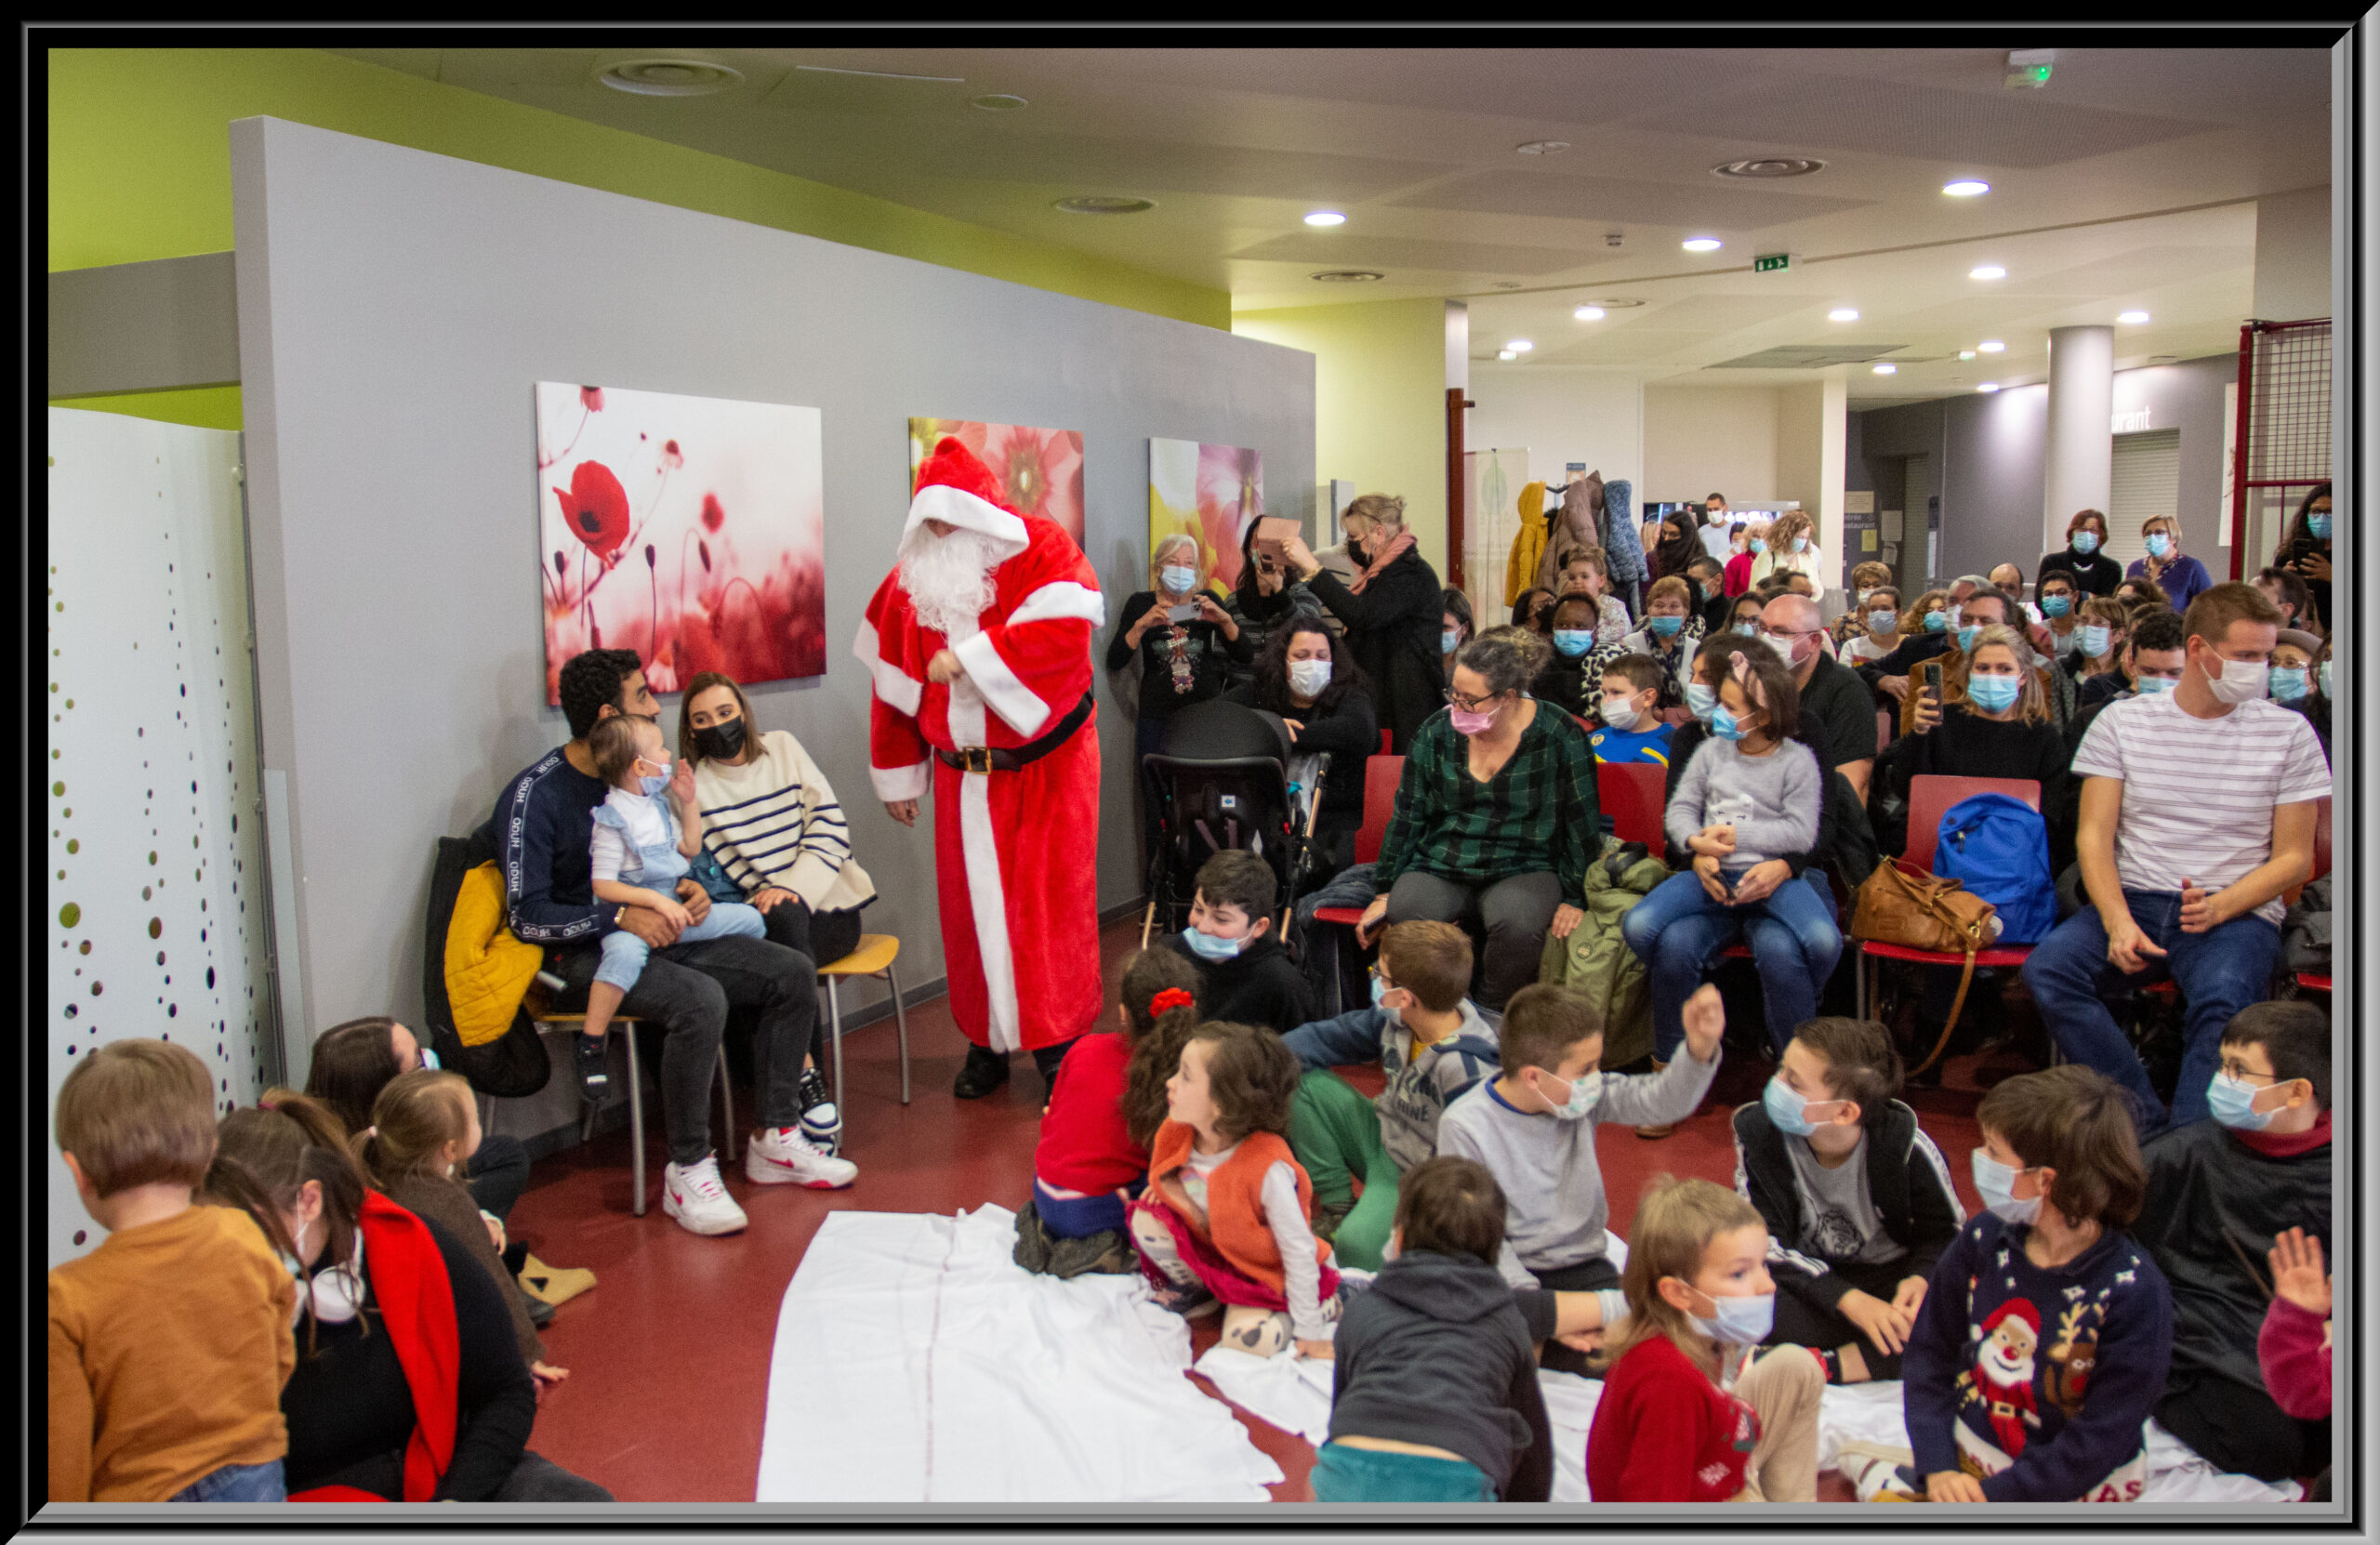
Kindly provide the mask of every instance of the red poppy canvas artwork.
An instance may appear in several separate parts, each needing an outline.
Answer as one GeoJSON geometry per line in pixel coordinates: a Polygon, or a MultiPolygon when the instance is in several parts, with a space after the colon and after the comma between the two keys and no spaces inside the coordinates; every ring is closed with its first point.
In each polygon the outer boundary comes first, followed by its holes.
{"type": "Polygon", "coordinates": [[[1057,523],[1080,546],[1084,532],[1083,437],[1081,432],[943,418],[911,417],[909,463],[912,485],[919,467],[944,436],[955,437],[985,464],[1010,507],[1025,514],[1040,516],[1057,523]]]}
{"type": "Polygon", "coordinates": [[[720,670],[747,684],[825,673],[822,425],[818,409],[542,381],[536,388],[537,488],[548,704],[555,705],[562,665],[588,647],[635,650],[654,692],[667,693],[702,670],[720,670]]]}

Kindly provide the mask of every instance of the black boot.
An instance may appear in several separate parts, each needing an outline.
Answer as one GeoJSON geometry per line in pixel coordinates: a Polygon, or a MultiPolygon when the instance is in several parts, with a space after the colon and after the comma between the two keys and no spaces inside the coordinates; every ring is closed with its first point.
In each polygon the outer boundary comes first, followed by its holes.
{"type": "Polygon", "coordinates": [[[971,1045],[966,1060],[955,1082],[953,1092],[958,1099],[970,1100],[985,1097],[1007,1083],[1010,1074],[1007,1055],[980,1047],[971,1045]]]}
{"type": "Polygon", "coordinates": [[[1070,1040],[1053,1046],[1037,1049],[1032,1053],[1037,1069],[1047,1085],[1052,1085],[1060,1064],[1074,1041],[1070,1040]]]}

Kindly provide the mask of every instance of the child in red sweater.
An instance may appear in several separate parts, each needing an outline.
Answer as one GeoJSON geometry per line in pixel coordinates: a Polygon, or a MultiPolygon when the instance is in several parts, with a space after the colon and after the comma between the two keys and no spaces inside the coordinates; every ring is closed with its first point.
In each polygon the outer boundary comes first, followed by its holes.
{"type": "Polygon", "coordinates": [[[2332,1413],[2332,1287],[2320,1241],[2307,1235],[2301,1227],[2281,1233],[2268,1257],[2274,1295],[2258,1336],[2258,1359],[2268,1392],[2284,1413],[2299,1420],[2320,1420],[2332,1413]]]}
{"type": "Polygon", "coordinates": [[[1018,1265],[1065,1277],[1086,1271],[1133,1271],[1126,1233],[1126,1203],[1139,1195],[1147,1179],[1151,1139],[1166,1116],[1164,1084],[1177,1066],[1182,1047],[1197,1022],[1198,968],[1168,949],[1144,951],[1128,962],[1119,985],[1118,1031],[1083,1036],[1068,1047],[1055,1075],[1034,1157],[1033,1196],[1018,1217],[1018,1265]],[[1060,1249],[1059,1241],[1090,1242],[1060,1249]]]}
{"type": "Polygon", "coordinates": [[[1770,1239],[1759,1211],[1736,1193],[1706,1180],[1656,1180],[1635,1216],[1623,1287],[1631,1311],[1590,1432],[1585,1465],[1591,1496],[1597,1502],[1814,1502],[1818,1412],[1826,1380],[1825,1364],[1808,1348],[1783,1345],[1752,1360],[1773,1325],[1776,1288],[1764,1264],[1770,1239]]]}

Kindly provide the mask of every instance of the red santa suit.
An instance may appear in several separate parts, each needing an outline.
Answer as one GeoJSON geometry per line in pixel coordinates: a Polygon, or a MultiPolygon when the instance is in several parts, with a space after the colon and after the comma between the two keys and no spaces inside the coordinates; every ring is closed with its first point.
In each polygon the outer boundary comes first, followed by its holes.
{"type": "Polygon", "coordinates": [[[1091,636],[1104,622],[1104,602],[1089,561],[1058,524],[1004,508],[989,471],[955,439],[945,438],[921,468],[904,537],[930,519],[990,537],[999,553],[991,604],[946,636],[923,623],[895,567],[870,601],[853,650],[873,674],[870,759],[875,792],[885,801],[921,799],[932,786],[945,960],[953,1015],[969,1040],[998,1052],[1058,1045],[1093,1028],[1103,1004],[1096,895],[1100,764],[1091,692],[1091,636]],[[948,647],[966,672],[945,685],[927,680],[928,663],[948,647]],[[1032,755],[1023,767],[988,766],[987,751],[1032,755]]]}

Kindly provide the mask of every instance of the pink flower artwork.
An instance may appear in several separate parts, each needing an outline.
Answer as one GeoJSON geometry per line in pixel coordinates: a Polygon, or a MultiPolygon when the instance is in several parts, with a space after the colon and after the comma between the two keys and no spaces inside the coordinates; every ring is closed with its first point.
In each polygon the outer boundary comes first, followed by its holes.
{"type": "Polygon", "coordinates": [[[1150,531],[1152,552],[1157,540],[1181,532],[1190,535],[1198,544],[1199,566],[1212,590],[1226,595],[1237,582],[1242,561],[1242,540],[1250,525],[1264,511],[1261,452],[1251,448],[1154,438],[1150,440],[1150,531]]]}
{"type": "Polygon", "coordinates": [[[721,670],[747,684],[825,673],[822,429],[818,409],[547,382],[536,385],[539,570],[544,613],[547,702],[557,705],[560,667],[583,649],[610,646],[636,651],[655,693],[673,693],[702,670],[721,670]]]}
{"type": "Polygon", "coordinates": [[[1084,530],[1083,438],[1080,432],[962,420],[914,417],[910,419],[910,471],[912,483],[924,458],[944,435],[957,438],[983,461],[1000,484],[1004,500],[1019,512],[1053,521],[1079,545],[1084,530]]]}

